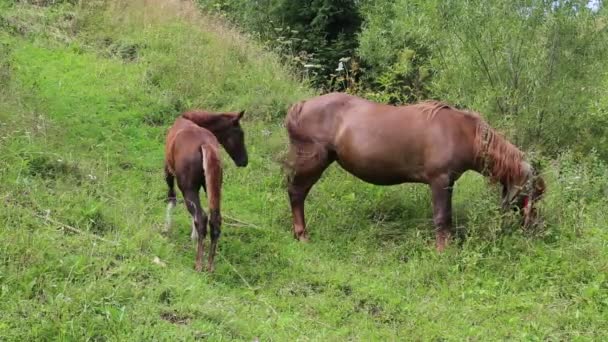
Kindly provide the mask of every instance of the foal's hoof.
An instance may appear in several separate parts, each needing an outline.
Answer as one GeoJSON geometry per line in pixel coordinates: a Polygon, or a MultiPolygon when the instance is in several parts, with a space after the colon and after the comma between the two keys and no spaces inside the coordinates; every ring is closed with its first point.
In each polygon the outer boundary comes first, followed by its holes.
{"type": "Polygon", "coordinates": [[[310,239],[307,233],[306,233],[299,235],[297,238],[297,240],[304,243],[308,243],[310,240],[310,239]]]}
{"type": "Polygon", "coordinates": [[[436,244],[436,251],[439,253],[443,253],[446,248],[448,244],[448,240],[443,240],[441,241],[437,241],[436,244]]]}
{"type": "Polygon", "coordinates": [[[202,272],[203,268],[202,265],[198,265],[197,263],[194,268],[196,272],[202,272]]]}

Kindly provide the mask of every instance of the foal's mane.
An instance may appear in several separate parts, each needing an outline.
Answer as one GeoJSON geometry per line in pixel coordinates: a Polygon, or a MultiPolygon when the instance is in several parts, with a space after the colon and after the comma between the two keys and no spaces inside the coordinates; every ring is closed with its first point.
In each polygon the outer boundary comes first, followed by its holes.
{"type": "Polygon", "coordinates": [[[224,119],[221,114],[217,114],[209,112],[197,110],[183,112],[182,117],[187,119],[195,123],[200,126],[205,127],[213,126],[219,122],[224,119]]]}
{"type": "Polygon", "coordinates": [[[505,182],[509,184],[515,184],[523,178],[522,162],[525,155],[521,151],[506,139],[503,135],[496,131],[486,123],[483,119],[479,118],[476,127],[474,145],[475,157],[478,163],[481,163],[482,171],[487,174],[492,182],[505,182]]]}

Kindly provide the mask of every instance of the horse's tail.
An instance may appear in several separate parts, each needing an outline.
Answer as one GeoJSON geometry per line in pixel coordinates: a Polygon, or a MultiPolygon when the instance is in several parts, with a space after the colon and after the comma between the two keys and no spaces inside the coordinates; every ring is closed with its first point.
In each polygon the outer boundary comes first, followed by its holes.
{"type": "Polygon", "coordinates": [[[288,110],[284,122],[290,143],[289,146],[289,151],[280,158],[280,162],[287,173],[288,179],[295,169],[294,164],[296,160],[296,152],[298,143],[304,141],[298,131],[298,120],[301,113],[304,101],[300,101],[291,105],[288,110]]]}
{"type": "Polygon", "coordinates": [[[288,181],[291,179],[296,171],[307,167],[312,161],[327,158],[327,151],[323,144],[304,132],[300,126],[300,121],[302,114],[305,101],[301,101],[292,105],[288,110],[285,122],[290,142],[289,146],[289,150],[282,161],[283,167],[286,172],[288,181]]]}
{"type": "Polygon", "coordinates": [[[210,212],[218,211],[220,210],[222,175],[221,161],[217,149],[208,145],[201,145],[202,164],[205,176],[205,182],[209,208],[210,212]]]}
{"type": "Polygon", "coordinates": [[[305,101],[301,101],[294,104],[288,109],[287,114],[285,120],[285,125],[287,129],[290,141],[295,142],[310,142],[311,139],[301,134],[298,129],[298,123],[302,110],[305,101]]]}

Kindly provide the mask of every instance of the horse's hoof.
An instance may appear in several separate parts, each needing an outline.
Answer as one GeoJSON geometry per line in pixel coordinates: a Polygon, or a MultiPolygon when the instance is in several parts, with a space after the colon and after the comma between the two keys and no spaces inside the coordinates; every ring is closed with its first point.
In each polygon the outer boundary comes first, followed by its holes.
{"type": "Polygon", "coordinates": [[[202,272],[202,265],[195,265],[194,269],[195,269],[196,272],[202,272]]]}

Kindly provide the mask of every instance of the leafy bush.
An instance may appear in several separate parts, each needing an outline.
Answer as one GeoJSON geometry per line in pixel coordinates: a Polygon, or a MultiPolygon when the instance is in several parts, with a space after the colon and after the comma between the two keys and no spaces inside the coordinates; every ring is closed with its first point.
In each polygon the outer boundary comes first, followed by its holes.
{"type": "Polygon", "coordinates": [[[220,13],[229,18],[237,25],[253,33],[279,53],[303,75],[310,77],[316,87],[330,89],[342,87],[339,82],[335,82],[337,68],[341,58],[353,56],[357,45],[356,35],[362,25],[356,0],[274,0],[254,1],[242,0],[197,0],[204,10],[220,13]]]}
{"type": "Polygon", "coordinates": [[[571,147],[581,143],[581,133],[588,131],[584,143],[588,146],[598,133],[589,130],[604,120],[595,103],[604,88],[607,69],[602,57],[608,52],[608,38],[606,30],[606,16],[603,11],[595,12],[586,7],[587,1],[548,2],[544,1],[423,1],[399,0],[374,2],[365,6],[365,25],[360,37],[359,53],[364,61],[373,65],[372,88],[381,93],[404,94],[401,102],[428,96],[479,110],[517,135],[516,143],[526,146],[539,145],[552,154],[567,146],[571,147]]]}

